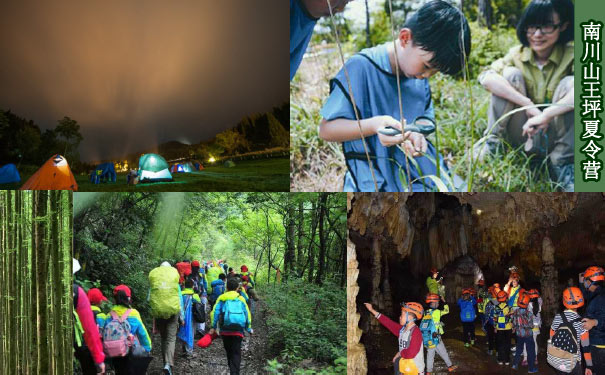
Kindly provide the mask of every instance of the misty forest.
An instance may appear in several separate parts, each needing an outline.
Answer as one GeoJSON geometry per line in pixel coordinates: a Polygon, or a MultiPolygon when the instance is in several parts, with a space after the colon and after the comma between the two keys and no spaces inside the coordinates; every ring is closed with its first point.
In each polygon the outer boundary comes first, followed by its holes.
{"type": "MultiPolygon", "coordinates": [[[[252,315],[253,336],[246,334],[242,344],[241,373],[346,374],[345,264],[346,248],[346,195],[329,193],[313,194],[261,193],[75,193],[74,198],[74,255],[83,268],[75,274],[75,282],[87,290],[98,287],[109,300],[100,306],[105,313],[112,307],[114,287],[120,284],[128,285],[132,292],[132,307],[138,310],[151,339],[153,359],[148,370],[148,374],[161,374],[163,368],[160,335],[153,332],[152,310],[148,299],[150,271],[166,261],[173,266],[177,263],[198,261],[215,267],[219,263],[240,272],[241,266],[246,265],[256,282],[255,290],[258,296],[252,315]]],[[[183,357],[181,343],[177,340],[174,359],[174,372],[181,374],[206,373],[223,373],[228,370],[226,354],[220,339],[205,349],[195,346],[191,357],[183,357]]]]}

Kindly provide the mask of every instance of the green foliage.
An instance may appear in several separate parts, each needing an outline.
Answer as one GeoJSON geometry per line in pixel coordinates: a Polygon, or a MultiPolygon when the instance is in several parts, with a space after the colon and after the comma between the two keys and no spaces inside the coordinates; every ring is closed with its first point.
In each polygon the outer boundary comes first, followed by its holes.
{"type": "Polygon", "coordinates": [[[491,31],[483,27],[479,26],[477,22],[471,22],[470,24],[472,39],[471,53],[469,57],[469,65],[470,75],[472,79],[476,78],[482,70],[488,66],[494,61],[504,56],[510,48],[518,43],[514,29],[507,28],[502,25],[491,31]]]}
{"type": "MultiPolygon", "coordinates": [[[[319,369],[307,368],[297,368],[293,369],[288,372],[297,375],[343,375],[347,374],[347,360],[346,356],[344,357],[340,357],[334,360],[334,364],[330,366],[323,368],[319,369]]],[[[284,372],[286,366],[278,361],[277,359],[267,360],[267,365],[264,369],[270,374],[280,375],[284,374],[283,370],[284,372]]]]}
{"type": "Polygon", "coordinates": [[[346,303],[346,290],[330,283],[326,283],[322,286],[313,285],[298,279],[294,279],[286,283],[265,287],[267,305],[272,312],[267,320],[270,331],[270,340],[271,350],[294,362],[305,358],[309,358],[323,362],[331,362],[338,358],[346,356],[346,311],[344,307],[346,303]]]}

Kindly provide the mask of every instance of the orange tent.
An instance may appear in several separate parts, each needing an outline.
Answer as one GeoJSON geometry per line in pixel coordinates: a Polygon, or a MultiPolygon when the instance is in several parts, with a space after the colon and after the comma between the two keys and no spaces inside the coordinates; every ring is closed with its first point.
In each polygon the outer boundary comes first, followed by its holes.
{"type": "Polygon", "coordinates": [[[69,166],[66,159],[60,155],[56,154],[49,159],[35,174],[33,174],[21,188],[21,190],[70,190],[77,191],[78,186],[69,166]]]}

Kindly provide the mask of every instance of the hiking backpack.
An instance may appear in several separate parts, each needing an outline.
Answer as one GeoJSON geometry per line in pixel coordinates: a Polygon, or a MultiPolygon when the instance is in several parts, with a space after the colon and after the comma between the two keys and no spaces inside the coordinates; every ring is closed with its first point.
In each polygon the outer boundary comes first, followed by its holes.
{"type": "Polygon", "coordinates": [[[224,301],[221,310],[220,319],[219,321],[221,330],[228,331],[243,331],[246,327],[247,320],[247,316],[246,305],[239,298],[224,301]]]}
{"type": "Polygon", "coordinates": [[[131,346],[132,346],[134,339],[133,335],[130,333],[131,329],[130,323],[128,322],[127,318],[131,311],[131,309],[127,309],[123,315],[120,318],[115,311],[111,311],[110,314],[113,319],[104,326],[102,338],[103,344],[103,349],[106,355],[111,358],[114,357],[123,357],[127,355],[131,346]]]}
{"type": "Polygon", "coordinates": [[[438,327],[435,323],[432,317],[432,310],[428,310],[431,311],[425,315],[422,319],[419,327],[422,333],[423,343],[426,348],[434,348],[439,344],[439,340],[438,327]]]}
{"type": "Polygon", "coordinates": [[[204,323],[206,319],[206,315],[204,307],[204,305],[200,302],[193,300],[192,308],[193,316],[194,320],[199,323],[204,323]]]}
{"type": "Polygon", "coordinates": [[[570,321],[567,320],[566,314],[561,312],[562,322],[553,335],[547,346],[547,362],[557,370],[562,372],[569,373],[574,369],[576,365],[580,360],[578,353],[579,349],[577,338],[577,332],[573,324],[575,322],[581,321],[581,317],[570,321]]]}
{"type": "Polygon", "coordinates": [[[497,304],[494,308],[494,314],[496,325],[497,328],[501,330],[506,329],[506,325],[510,322],[510,318],[504,314],[504,310],[498,305],[497,304]]]}

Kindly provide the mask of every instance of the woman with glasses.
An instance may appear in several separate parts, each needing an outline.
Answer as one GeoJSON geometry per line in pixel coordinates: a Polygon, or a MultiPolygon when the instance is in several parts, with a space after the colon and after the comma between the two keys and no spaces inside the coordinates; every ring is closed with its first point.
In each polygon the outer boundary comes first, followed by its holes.
{"type": "Polygon", "coordinates": [[[482,162],[487,154],[496,152],[503,140],[515,148],[524,144],[525,152],[537,154],[542,157],[548,156],[551,175],[563,191],[573,191],[574,175],[573,167],[574,143],[573,111],[574,91],[573,64],[574,55],[573,38],[573,28],[574,8],[571,0],[532,0],[524,11],[517,27],[517,36],[521,44],[511,48],[504,57],[492,63],[490,67],[479,75],[479,81],[484,88],[492,93],[488,115],[487,141],[476,144],[474,154],[482,162]],[[531,107],[508,116],[496,124],[501,117],[516,108],[551,103],[557,104],[549,107],[531,107]]]}

